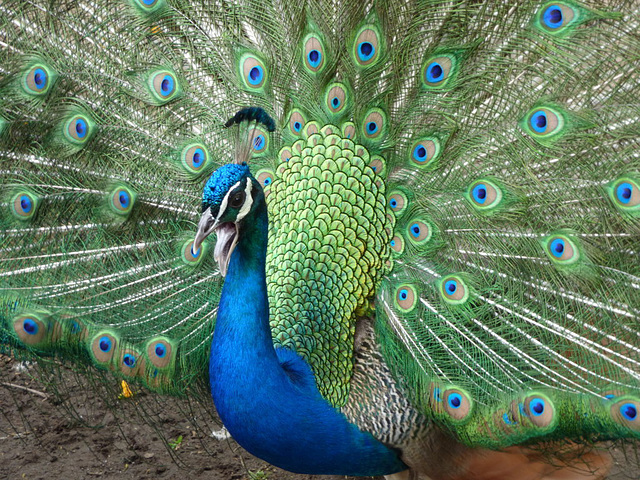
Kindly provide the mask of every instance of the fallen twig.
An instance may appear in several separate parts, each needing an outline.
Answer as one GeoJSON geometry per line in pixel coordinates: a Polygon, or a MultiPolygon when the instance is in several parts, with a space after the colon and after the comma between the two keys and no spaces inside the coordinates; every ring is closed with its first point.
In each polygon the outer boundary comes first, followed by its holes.
{"type": "Polygon", "coordinates": [[[39,396],[45,399],[49,398],[48,397],[45,393],[40,391],[23,386],[15,384],[5,382],[1,382],[0,385],[1,385],[18,389],[24,390],[39,396]]]}

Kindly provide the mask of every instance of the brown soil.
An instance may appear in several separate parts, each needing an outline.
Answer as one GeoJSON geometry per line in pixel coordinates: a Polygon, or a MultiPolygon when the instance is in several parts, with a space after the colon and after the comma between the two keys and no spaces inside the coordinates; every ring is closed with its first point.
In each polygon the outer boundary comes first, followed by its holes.
{"type": "Polygon", "coordinates": [[[231,439],[217,440],[207,433],[221,428],[213,412],[203,412],[203,407],[180,399],[162,398],[159,404],[155,395],[139,393],[130,399],[117,400],[118,389],[88,389],[76,384],[72,372],[62,374],[72,387],[57,395],[52,391],[60,390],[59,385],[46,387],[41,381],[31,378],[35,373],[33,367],[20,371],[17,362],[0,355],[0,479],[99,479],[119,479],[296,480],[344,480],[350,477],[323,477],[293,474],[274,467],[248,454],[231,439]],[[73,416],[81,416],[89,424],[101,424],[99,428],[84,425],[73,416]],[[60,402],[61,395],[70,397],[69,402],[60,402]],[[66,411],[72,403],[76,412],[66,411]],[[141,419],[148,413],[147,421],[141,419]]]}
{"type": "MultiPolygon", "coordinates": [[[[107,480],[114,479],[301,480],[356,480],[351,477],[298,475],[274,467],[248,454],[231,439],[219,440],[212,437],[211,432],[221,430],[221,425],[209,397],[203,397],[201,403],[147,393],[132,385],[135,395],[128,399],[119,399],[120,386],[114,378],[91,369],[91,389],[87,385],[87,377],[62,367],[52,377],[40,376],[38,368],[21,364],[0,354],[0,479],[90,479],[107,480]]],[[[614,449],[615,464],[609,480],[640,479],[637,447],[614,449]]]]}

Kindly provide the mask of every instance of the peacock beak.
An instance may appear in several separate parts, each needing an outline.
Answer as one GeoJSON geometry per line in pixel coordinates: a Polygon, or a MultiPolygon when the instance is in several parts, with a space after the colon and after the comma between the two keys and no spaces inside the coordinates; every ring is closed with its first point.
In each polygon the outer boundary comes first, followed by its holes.
{"type": "Polygon", "coordinates": [[[218,263],[221,275],[226,276],[227,271],[231,255],[237,245],[238,233],[236,225],[230,222],[226,222],[216,226],[215,229],[217,237],[217,241],[214,251],[214,258],[218,263]]]}
{"type": "Polygon", "coordinates": [[[230,222],[225,222],[221,223],[212,216],[210,209],[206,209],[199,222],[198,229],[192,247],[192,253],[194,254],[199,251],[203,241],[213,232],[216,232],[217,239],[214,251],[214,257],[219,265],[220,272],[222,276],[226,276],[227,270],[231,255],[237,243],[238,233],[236,225],[230,222]]]}
{"type": "Polygon", "coordinates": [[[214,217],[213,217],[209,208],[208,208],[201,217],[199,221],[198,228],[192,247],[192,254],[196,255],[195,254],[199,251],[203,241],[207,237],[214,231],[216,222],[214,217]]]}

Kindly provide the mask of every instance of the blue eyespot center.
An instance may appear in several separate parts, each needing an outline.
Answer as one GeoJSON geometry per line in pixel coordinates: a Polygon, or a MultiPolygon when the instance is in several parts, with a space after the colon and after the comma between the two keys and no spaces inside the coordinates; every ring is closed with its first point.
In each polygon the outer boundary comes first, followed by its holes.
{"type": "Polygon", "coordinates": [[[296,121],[293,126],[295,131],[298,132],[300,131],[302,126],[300,122],[296,121]]]}
{"type": "Polygon", "coordinates": [[[27,196],[23,194],[20,198],[20,205],[24,213],[28,213],[31,211],[32,207],[32,203],[31,199],[27,196]]]}
{"type": "Polygon", "coordinates": [[[633,191],[633,186],[629,183],[625,182],[617,186],[616,191],[616,195],[619,201],[625,204],[629,203],[632,197],[633,191]]]}
{"type": "Polygon", "coordinates": [[[540,110],[534,113],[531,118],[530,122],[531,126],[535,132],[540,133],[545,133],[547,126],[547,117],[545,112],[540,110]]]}
{"type": "Polygon", "coordinates": [[[440,388],[435,388],[433,392],[433,395],[435,399],[437,402],[441,402],[442,400],[441,396],[441,392],[440,388]]]}
{"type": "Polygon", "coordinates": [[[427,156],[427,152],[426,148],[422,145],[419,145],[414,148],[413,157],[418,161],[422,162],[426,160],[427,156]]]}
{"type": "Polygon", "coordinates": [[[26,333],[30,335],[35,335],[38,333],[39,329],[38,323],[34,320],[30,318],[26,318],[23,322],[23,328],[26,333]]]}
{"type": "Polygon", "coordinates": [[[358,46],[358,54],[359,58],[363,61],[367,61],[371,59],[375,53],[375,48],[372,43],[364,41],[366,42],[361,42],[358,46]]]}
{"type": "Polygon", "coordinates": [[[136,357],[130,354],[125,354],[123,357],[123,362],[126,366],[130,368],[134,367],[136,363],[136,357]]]}
{"type": "Polygon", "coordinates": [[[166,355],[167,351],[165,345],[162,343],[158,343],[155,348],[155,354],[160,358],[162,358],[166,355]]]}
{"type": "Polygon", "coordinates": [[[174,89],[174,82],[173,78],[169,75],[165,75],[161,83],[161,91],[164,96],[169,95],[174,89]]]}
{"type": "Polygon", "coordinates": [[[316,68],[320,64],[321,56],[320,52],[318,50],[314,49],[308,53],[308,60],[311,67],[316,68]]]}
{"type": "Polygon", "coordinates": [[[396,199],[394,198],[392,198],[389,203],[389,204],[391,207],[392,208],[396,208],[398,205],[398,203],[396,199]]]}
{"type": "Polygon", "coordinates": [[[562,257],[563,254],[565,250],[565,241],[561,239],[556,239],[551,242],[550,248],[551,252],[554,256],[558,258],[562,257]]]}
{"type": "Polygon", "coordinates": [[[414,237],[419,237],[420,233],[421,230],[419,225],[416,223],[411,226],[411,232],[414,237]]]}
{"type": "Polygon", "coordinates": [[[81,327],[79,323],[74,321],[71,325],[71,333],[76,334],[81,332],[81,327]]]}
{"type": "Polygon", "coordinates": [[[448,280],[445,284],[445,289],[449,295],[453,294],[457,291],[458,285],[457,286],[457,281],[453,280],[448,280]]]}
{"type": "Polygon", "coordinates": [[[436,83],[442,81],[444,78],[444,71],[441,65],[437,62],[432,62],[427,68],[426,78],[429,83],[436,83]]]}
{"type": "Polygon", "coordinates": [[[626,403],[620,407],[620,411],[622,415],[626,420],[630,421],[634,421],[637,419],[638,415],[637,407],[633,404],[629,403],[626,403]]]}
{"type": "Polygon", "coordinates": [[[122,208],[126,208],[129,206],[130,200],[129,195],[126,191],[121,191],[119,194],[118,199],[122,208]]]}
{"type": "Polygon", "coordinates": [[[248,79],[248,80],[250,84],[255,86],[259,85],[262,81],[264,74],[262,67],[258,66],[253,66],[249,72],[248,79]]]}
{"type": "Polygon", "coordinates": [[[192,257],[196,258],[200,255],[201,249],[200,247],[195,253],[193,250],[193,243],[190,250],[192,257]]]}
{"type": "Polygon", "coordinates": [[[46,84],[47,77],[46,72],[42,69],[39,68],[35,70],[34,75],[34,83],[36,87],[40,90],[44,88],[46,84]]]}
{"type": "Polygon", "coordinates": [[[562,10],[556,5],[548,6],[543,15],[543,20],[546,26],[550,28],[555,29],[562,26],[563,20],[562,10]]]}
{"type": "Polygon", "coordinates": [[[263,183],[264,186],[266,186],[272,183],[272,179],[269,177],[265,178],[265,179],[263,183]]]}
{"type": "Polygon", "coordinates": [[[101,337],[99,341],[99,347],[101,351],[106,353],[110,351],[112,347],[112,342],[110,338],[105,336],[106,337],[101,337]]]}
{"type": "Polygon", "coordinates": [[[400,300],[406,300],[408,297],[408,293],[407,289],[402,289],[401,291],[400,289],[399,296],[400,300]]]}
{"type": "Polygon", "coordinates": [[[265,144],[265,139],[264,135],[258,135],[254,140],[254,148],[257,150],[261,150],[264,148],[265,144]]]}
{"type": "Polygon", "coordinates": [[[77,119],[75,123],[75,129],[76,133],[79,138],[83,138],[86,134],[87,129],[87,125],[85,121],[81,119],[77,119]]]}
{"type": "Polygon", "coordinates": [[[396,246],[396,242],[395,240],[391,240],[390,243],[391,246],[394,247],[396,246]]]}
{"type": "Polygon", "coordinates": [[[453,393],[448,396],[448,403],[450,407],[455,409],[459,408],[462,404],[462,396],[457,393],[453,393]]]}
{"type": "Polygon", "coordinates": [[[474,201],[480,204],[484,204],[486,202],[487,196],[487,190],[486,185],[482,184],[478,184],[473,188],[472,193],[474,201]]]}
{"type": "Polygon", "coordinates": [[[530,408],[531,412],[534,416],[538,416],[542,415],[545,409],[545,403],[542,399],[536,398],[537,399],[533,399],[530,403],[530,408]]]}
{"type": "Polygon", "coordinates": [[[331,102],[334,109],[339,107],[340,105],[340,99],[338,97],[334,97],[331,102]]]}
{"type": "Polygon", "coordinates": [[[204,151],[201,149],[196,149],[196,150],[193,155],[192,161],[192,165],[194,168],[198,168],[203,165],[205,154],[204,156],[204,151]]]}
{"type": "Polygon", "coordinates": [[[507,413],[504,413],[502,418],[503,418],[504,423],[509,425],[514,424],[516,423],[512,421],[507,413]]]}
{"type": "Polygon", "coordinates": [[[377,123],[372,121],[367,124],[367,130],[368,134],[372,134],[376,132],[378,130],[378,126],[377,123]]]}

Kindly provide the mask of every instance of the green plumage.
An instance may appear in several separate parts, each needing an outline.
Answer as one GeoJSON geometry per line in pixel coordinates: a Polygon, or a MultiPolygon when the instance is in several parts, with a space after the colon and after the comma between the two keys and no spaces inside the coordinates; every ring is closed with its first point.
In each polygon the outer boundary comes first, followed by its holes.
{"type": "MultiPolygon", "coordinates": [[[[368,317],[375,324],[376,346],[393,378],[418,412],[467,446],[501,448],[530,441],[565,439],[586,443],[640,436],[640,405],[640,259],[640,161],[639,6],[633,2],[434,2],[270,2],[104,1],[33,4],[5,1],[0,7],[0,84],[0,337],[5,349],[21,357],[49,358],[92,365],[160,393],[193,396],[206,381],[209,346],[223,281],[206,242],[198,253],[192,251],[203,182],[218,165],[245,159],[265,191],[270,215],[267,278],[274,343],[297,351],[312,367],[320,393],[333,405],[354,412],[353,373],[358,367],[358,326],[368,317]],[[226,129],[222,126],[240,107],[258,105],[276,120],[275,133],[254,122],[226,129]]],[[[390,432],[384,412],[380,424],[362,426],[381,438],[390,432]]]]}

